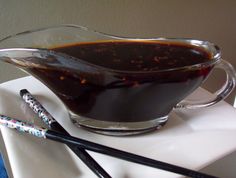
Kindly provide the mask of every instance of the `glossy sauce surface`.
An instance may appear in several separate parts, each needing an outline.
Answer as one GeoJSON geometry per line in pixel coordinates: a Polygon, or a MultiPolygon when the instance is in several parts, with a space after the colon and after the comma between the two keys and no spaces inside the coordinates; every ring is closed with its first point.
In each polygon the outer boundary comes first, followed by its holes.
{"type": "Polygon", "coordinates": [[[41,80],[65,103],[69,110],[76,114],[89,118],[106,121],[123,122],[133,122],[150,120],[167,115],[174,106],[197,87],[203,81],[210,71],[212,67],[198,68],[188,68],[181,70],[167,71],[170,69],[203,63],[211,59],[210,53],[200,48],[188,45],[173,43],[163,43],[152,41],[103,41],[99,42],[81,43],[53,48],[51,50],[69,55],[79,59],[73,67],[80,64],[80,60],[85,61],[94,65],[89,67],[82,63],[78,70],[70,69],[65,69],[62,67],[52,67],[48,66],[44,68],[30,67],[27,70],[41,80]]]}

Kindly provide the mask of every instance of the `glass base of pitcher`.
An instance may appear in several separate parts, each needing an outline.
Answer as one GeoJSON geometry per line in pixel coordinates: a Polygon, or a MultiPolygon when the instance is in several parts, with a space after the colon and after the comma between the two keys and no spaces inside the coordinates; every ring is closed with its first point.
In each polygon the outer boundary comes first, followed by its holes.
{"type": "Polygon", "coordinates": [[[115,122],[103,121],[82,117],[69,112],[71,120],[74,124],[80,127],[87,129],[87,130],[101,134],[115,136],[122,136],[135,135],[149,132],[160,129],[163,125],[164,126],[168,119],[168,116],[166,116],[158,118],[151,120],[140,122],[115,122]]]}

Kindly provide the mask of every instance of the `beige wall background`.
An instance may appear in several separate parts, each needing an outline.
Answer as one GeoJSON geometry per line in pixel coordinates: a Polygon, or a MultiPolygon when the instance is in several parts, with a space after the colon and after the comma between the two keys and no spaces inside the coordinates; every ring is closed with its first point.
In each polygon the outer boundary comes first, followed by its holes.
{"type": "MultiPolygon", "coordinates": [[[[221,47],[223,58],[229,60],[236,68],[236,17],[236,1],[232,0],[179,0],[92,0],[88,1],[84,0],[40,0],[36,1],[32,0],[0,0],[0,38],[23,31],[33,29],[59,24],[68,23],[76,24],[88,27],[95,30],[116,35],[124,36],[143,37],[178,37],[193,38],[211,41],[221,47]]],[[[225,165],[230,168],[224,170],[212,167],[208,169],[214,173],[217,172],[219,176],[223,174],[224,177],[234,177],[236,173],[234,169],[230,169],[231,162],[236,162],[236,154],[230,155],[227,159],[215,164],[215,167],[225,165]],[[232,155],[234,158],[232,161],[232,155]]],[[[25,75],[25,74],[13,67],[4,63],[0,63],[0,82],[5,81],[25,75]]],[[[216,71],[204,87],[211,91],[215,91],[221,84],[225,77],[222,72],[216,71]]],[[[234,91],[227,100],[232,105],[236,92],[234,91]]]]}

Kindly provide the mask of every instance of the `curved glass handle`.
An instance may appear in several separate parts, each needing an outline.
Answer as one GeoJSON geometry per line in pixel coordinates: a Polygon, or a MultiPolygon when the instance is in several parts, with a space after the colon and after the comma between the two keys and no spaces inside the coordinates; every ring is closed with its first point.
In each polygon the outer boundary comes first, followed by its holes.
{"type": "Polygon", "coordinates": [[[232,91],[235,87],[236,83],[236,76],[235,71],[232,65],[228,62],[224,60],[222,60],[216,65],[216,69],[217,68],[223,69],[226,73],[226,81],[222,87],[216,92],[215,93],[216,97],[208,101],[198,102],[200,103],[195,103],[185,100],[184,100],[176,105],[175,108],[176,109],[192,109],[208,107],[213,105],[217,103],[227,97],[232,91]]]}

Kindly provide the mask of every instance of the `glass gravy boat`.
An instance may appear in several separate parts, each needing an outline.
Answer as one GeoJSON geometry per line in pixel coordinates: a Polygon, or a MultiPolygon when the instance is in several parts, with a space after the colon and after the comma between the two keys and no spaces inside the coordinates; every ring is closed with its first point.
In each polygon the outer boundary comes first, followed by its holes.
{"type": "Polygon", "coordinates": [[[72,122],[82,127],[94,132],[111,135],[129,135],[143,133],[161,128],[167,122],[169,113],[174,109],[188,109],[208,107],[215,104],[228,96],[235,86],[235,72],[232,66],[227,62],[221,59],[219,48],[210,42],[191,39],[176,39],[156,38],[148,39],[126,38],[113,36],[90,30],[84,27],[73,25],[61,25],[54,27],[25,32],[10,36],[5,38],[0,41],[0,60],[12,64],[35,77],[52,90],[61,100],[67,108],[72,122]],[[199,87],[215,67],[225,70],[227,77],[225,84],[221,89],[216,92],[216,97],[207,101],[193,103],[183,100],[190,94],[199,87]],[[173,63],[173,55],[192,52],[189,58],[208,58],[199,62],[189,63],[190,60],[185,60],[188,64],[178,63],[178,60],[183,56],[178,56],[174,60],[178,65],[173,63]],[[160,56],[154,56],[152,60],[155,62],[165,61],[165,65],[170,66],[161,68],[157,65],[146,63],[142,56],[151,54],[154,49],[159,51],[160,56]],[[109,47],[107,46],[112,46],[116,53],[111,57],[105,59],[106,54],[101,57],[99,53],[104,53],[109,47]],[[117,54],[126,58],[131,54],[138,53],[139,57],[122,61],[124,59],[115,57],[117,54]],[[72,52],[67,53],[74,45],[79,45],[72,52]],[[82,54],[79,57],[72,54],[79,52],[82,54]],[[179,50],[183,52],[175,52],[179,50]]]}

